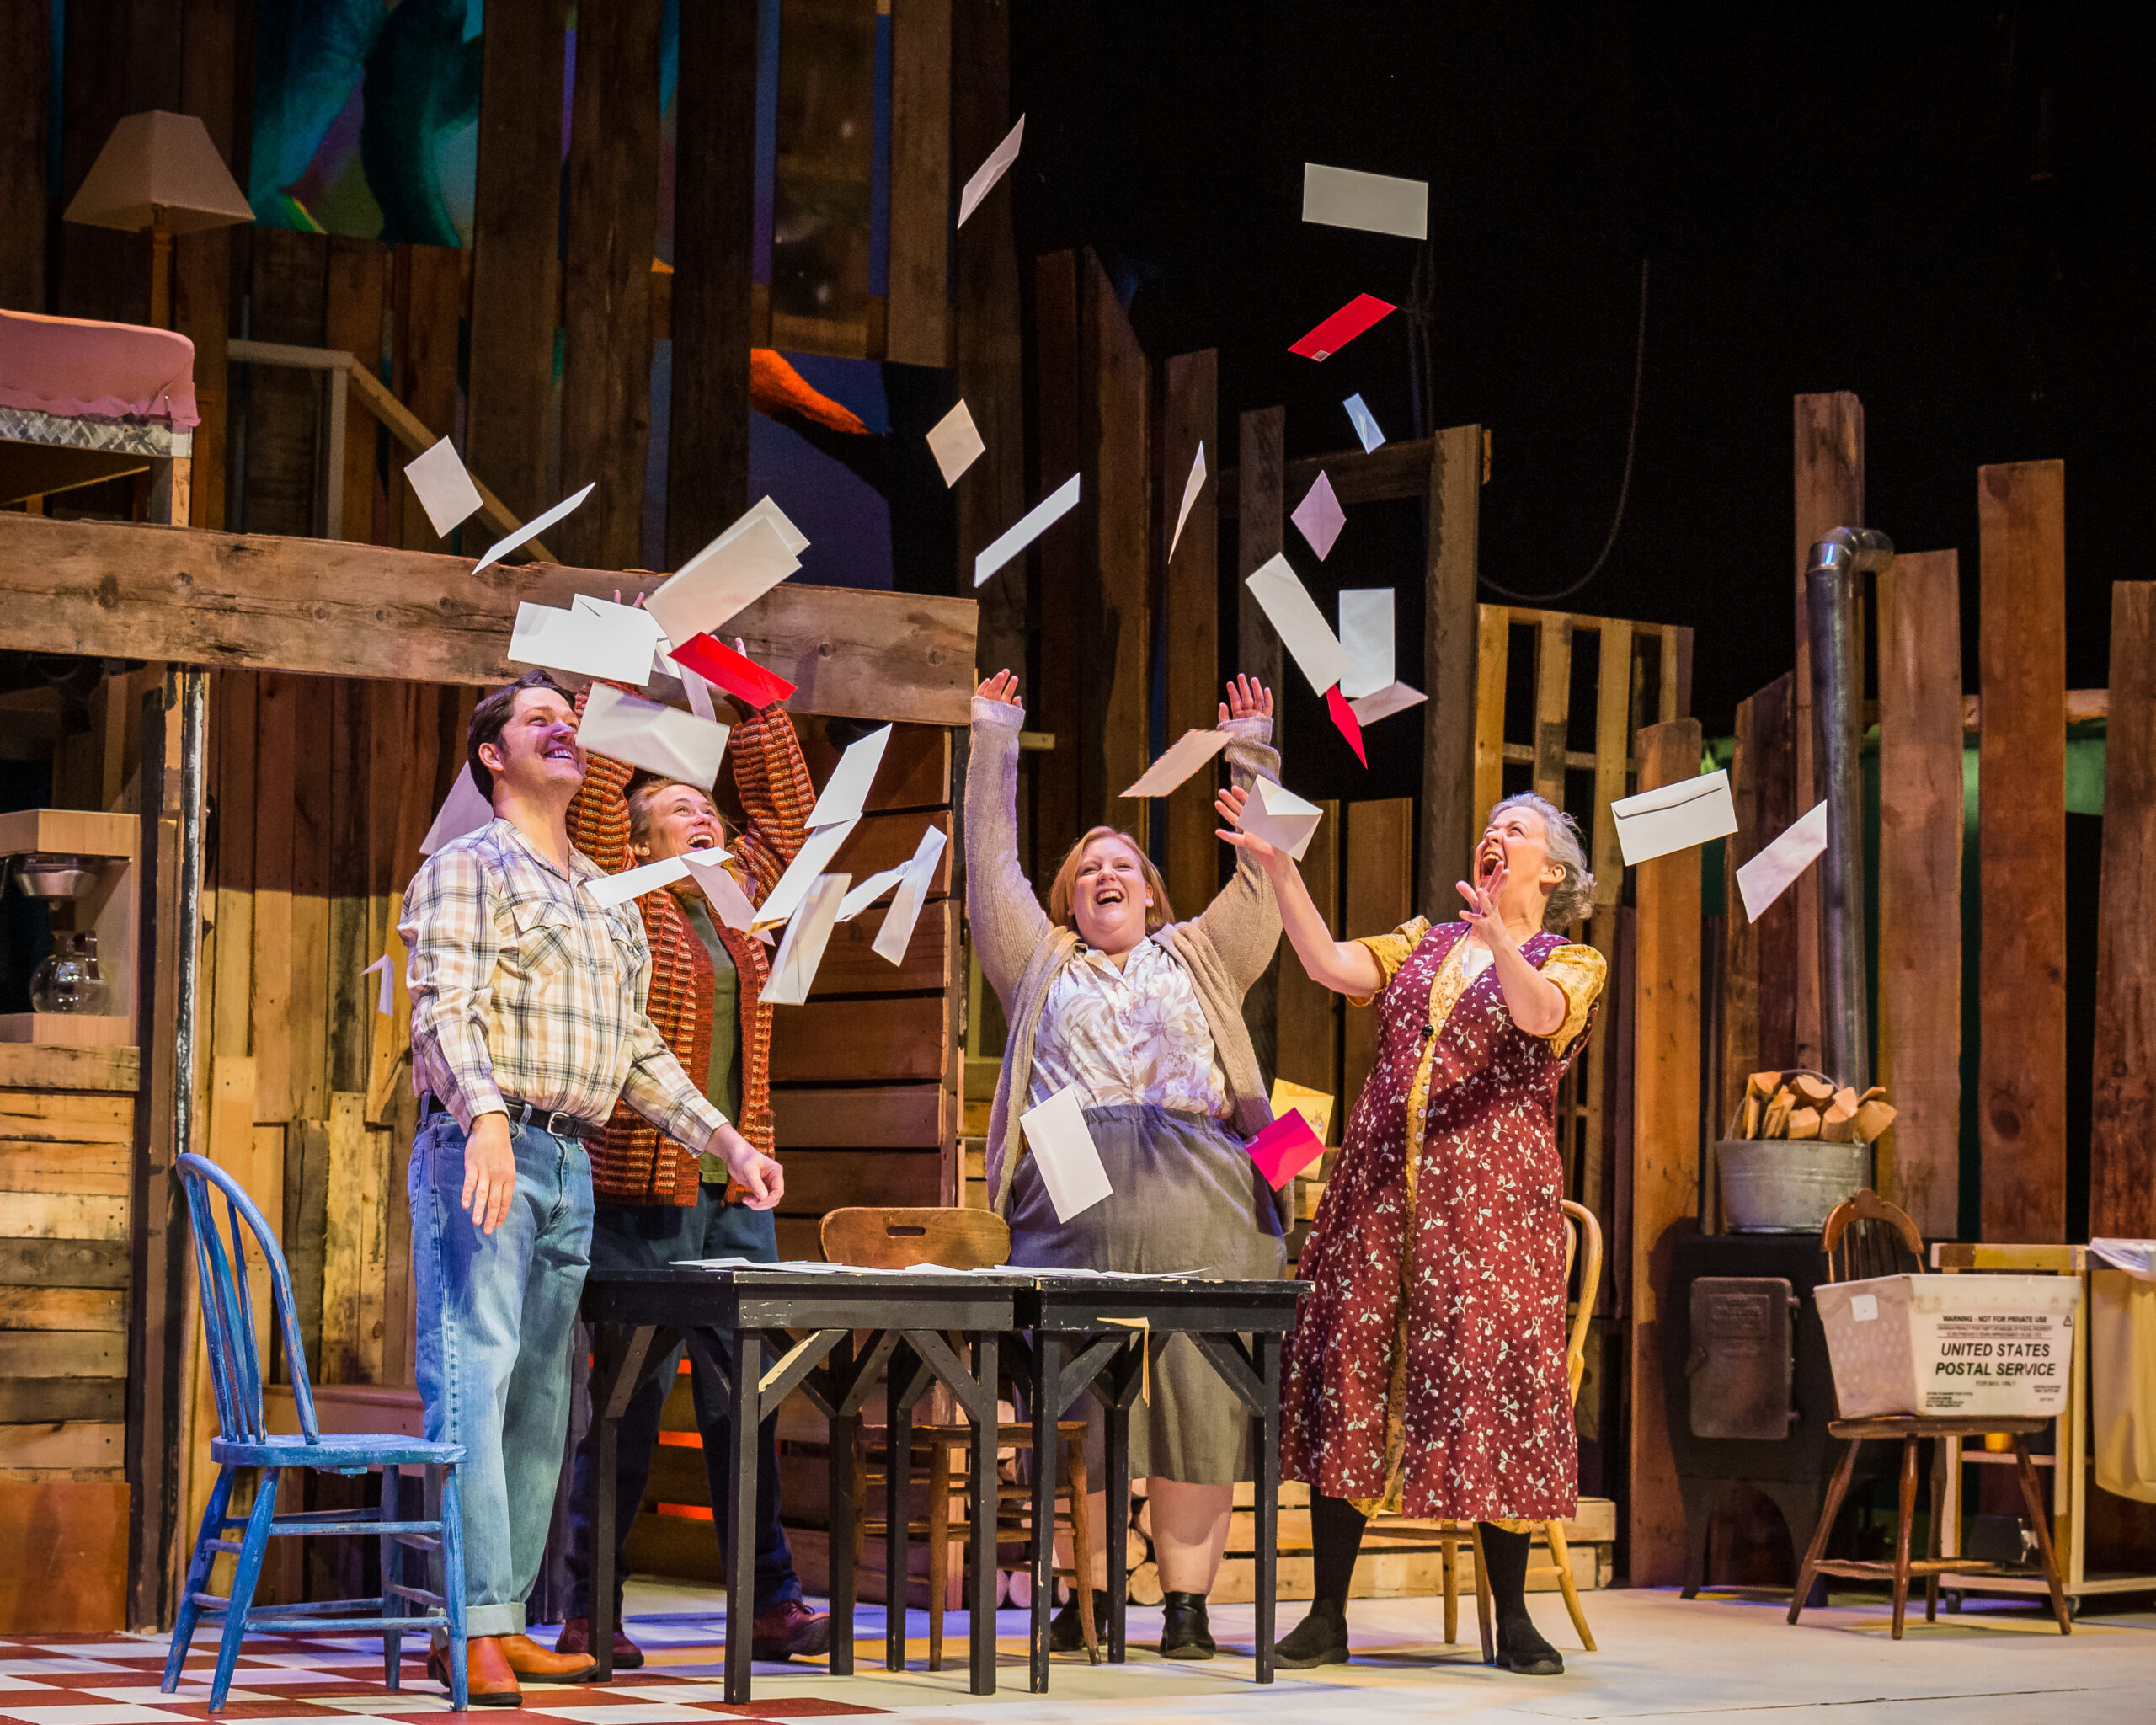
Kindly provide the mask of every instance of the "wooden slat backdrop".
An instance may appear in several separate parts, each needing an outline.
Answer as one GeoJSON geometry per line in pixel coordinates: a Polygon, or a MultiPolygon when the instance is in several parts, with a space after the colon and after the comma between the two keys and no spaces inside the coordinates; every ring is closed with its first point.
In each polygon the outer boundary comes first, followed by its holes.
{"type": "Polygon", "coordinates": [[[950,232],[953,210],[952,154],[953,0],[891,0],[890,194],[885,356],[894,362],[941,367],[951,363],[950,232]]]}
{"type": "MultiPolygon", "coordinates": [[[[1340,935],[1349,939],[1389,932],[1415,915],[1413,885],[1414,802],[1409,798],[1348,804],[1341,862],[1342,899],[1340,935]]],[[[1345,1010],[1339,1113],[1351,1111],[1375,1061],[1380,1039],[1379,1015],[1374,1007],[1345,1010]]]]}
{"type": "Polygon", "coordinates": [[[1423,673],[1425,738],[1421,808],[1422,878],[1419,905],[1433,920],[1452,915],[1453,885],[1471,849],[1481,810],[1474,807],[1474,730],[1477,704],[1477,583],[1482,441],[1479,425],[1442,429],[1433,440],[1429,472],[1423,673]]]}
{"type": "Polygon", "coordinates": [[[1965,819],[1958,555],[1948,551],[1899,555],[1879,583],[1879,744],[1878,1076],[1899,1114],[1878,1149],[1874,1184],[1912,1216],[1924,1238],[1953,1238],[1958,1231],[1961,1029],[1961,887],[1965,819]]]}
{"type": "MultiPolygon", "coordinates": [[[[1165,405],[1158,486],[1161,505],[1155,527],[1163,575],[1166,720],[1165,741],[1171,744],[1190,729],[1208,729],[1216,725],[1224,673],[1219,651],[1219,511],[1209,496],[1193,506],[1172,558],[1167,555],[1193,457],[1202,446],[1209,467],[1219,462],[1217,428],[1218,355],[1214,349],[1171,357],[1166,367],[1165,405]]],[[[1166,823],[1166,878],[1171,898],[1183,917],[1198,914],[1219,885],[1224,847],[1214,834],[1219,823],[1210,792],[1225,777],[1218,764],[1178,789],[1159,812],[1166,823]]]]}
{"type": "Polygon", "coordinates": [[[2148,670],[2156,660],[2156,582],[2117,582],[2112,587],[2110,708],[2106,736],[2103,850],[2095,1017],[2089,1231],[2092,1237],[2156,1236],[2156,882],[2152,882],[2148,860],[2156,855],[2156,692],[2148,670]]]}
{"type": "Polygon", "coordinates": [[[2066,1239],[2065,734],[2064,463],[2041,462],[1980,467],[1977,483],[1981,557],[1979,798],[1980,900],[1984,926],[1979,983],[1982,1074],[1976,1097],[1980,1143],[1983,1237],[1988,1241],[2046,1242],[2066,1239]]]}
{"type": "MultiPolygon", "coordinates": [[[[1097,805],[1086,785],[1086,764],[1081,742],[1081,692],[1088,677],[1090,563],[1086,512],[1081,507],[1065,531],[1050,531],[1029,554],[1037,565],[1042,642],[1054,644],[1039,654],[1033,690],[1022,690],[1032,726],[1055,735],[1058,746],[1037,757],[1033,784],[1032,869],[1054,867],[1059,846],[1066,846],[1093,821],[1083,811],[1097,805]]],[[[1067,251],[1043,255],[1035,261],[1035,333],[1038,429],[1035,495],[1046,496],[1082,467],[1083,448],[1077,258],[1067,251]]],[[[984,671],[1020,668],[983,662],[984,671]]]]}
{"type": "MultiPolygon", "coordinates": [[[[1631,1406],[1630,1580],[1635,1586],[1668,1585],[1683,1573],[1685,1522],[1667,1428],[1659,1317],[1676,1233],[1699,1210],[1701,889],[1700,852],[1689,848],[1640,865],[1636,872],[1637,937],[1634,996],[1634,1151],[1630,1178],[1631,1406]]],[[[1697,720],[1679,719],[1644,729],[1637,741],[1638,783],[1644,791],[1695,775],[1703,741],[1697,720]]]]}
{"type": "Polygon", "coordinates": [[[1095,437],[1094,465],[1077,507],[1091,512],[1099,590],[1099,653],[1081,689],[1082,746],[1099,751],[1100,813],[1086,814],[1131,831],[1145,844],[1147,804],[1120,804],[1119,793],[1143,773],[1149,763],[1149,683],[1152,550],[1151,369],[1114,287],[1097,259],[1088,250],[1083,263],[1081,302],[1083,334],[1093,367],[1087,413],[1095,437]]]}

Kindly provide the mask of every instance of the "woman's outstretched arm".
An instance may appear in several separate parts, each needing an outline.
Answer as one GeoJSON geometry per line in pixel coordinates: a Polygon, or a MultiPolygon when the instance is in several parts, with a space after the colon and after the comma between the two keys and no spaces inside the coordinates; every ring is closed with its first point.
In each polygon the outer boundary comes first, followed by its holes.
{"type": "Polygon", "coordinates": [[[1022,715],[1015,676],[1001,671],[980,683],[973,701],[963,824],[968,918],[985,978],[1006,1004],[1051,925],[1022,870],[1017,847],[1016,782],[1022,715]]]}
{"type": "Polygon", "coordinates": [[[1238,787],[1221,793],[1215,805],[1224,824],[1218,836],[1237,848],[1244,858],[1255,860],[1270,879],[1285,934],[1310,979],[1321,985],[1348,996],[1364,999],[1380,991],[1386,980],[1376,957],[1362,942],[1335,940],[1310,895],[1294,858],[1262,839],[1242,830],[1240,820],[1248,793],[1238,787]]]}

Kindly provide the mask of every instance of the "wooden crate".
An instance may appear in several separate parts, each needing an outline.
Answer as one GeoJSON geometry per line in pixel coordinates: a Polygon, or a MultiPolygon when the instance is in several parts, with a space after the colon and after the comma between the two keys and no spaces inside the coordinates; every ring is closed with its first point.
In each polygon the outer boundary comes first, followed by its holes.
{"type": "Polygon", "coordinates": [[[107,858],[91,891],[79,900],[48,900],[56,932],[93,933],[107,996],[104,1012],[80,1015],[30,1012],[0,1014],[0,1042],[83,1048],[131,1048],[136,1041],[136,932],[139,926],[139,817],[74,809],[38,809],[0,814],[0,858],[10,859],[27,852],[59,853],[107,858]]]}

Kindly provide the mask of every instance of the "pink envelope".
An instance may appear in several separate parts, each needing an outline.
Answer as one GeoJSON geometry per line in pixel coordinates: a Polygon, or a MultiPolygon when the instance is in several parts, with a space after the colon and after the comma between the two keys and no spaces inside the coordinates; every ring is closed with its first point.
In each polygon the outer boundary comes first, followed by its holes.
{"type": "Polygon", "coordinates": [[[1247,1146],[1248,1152],[1270,1185],[1277,1189],[1321,1157],[1325,1147],[1299,1110],[1291,1109],[1262,1130],[1247,1146]]]}

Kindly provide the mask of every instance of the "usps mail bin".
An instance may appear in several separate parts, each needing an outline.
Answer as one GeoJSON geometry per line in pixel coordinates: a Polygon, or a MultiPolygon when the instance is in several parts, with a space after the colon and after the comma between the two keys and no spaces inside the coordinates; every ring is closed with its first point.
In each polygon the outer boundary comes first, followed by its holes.
{"type": "Polygon", "coordinates": [[[1984,1273],[1981,1274],[1907,1274],[1817,1286],[1815,1295],[1822,1321],[1842,1418],[1903,1414],[2057,1417],[2064,1408],[2070,1382],[2073,1333],[2081,1285],[2079,1277],[1984,1273]]]}

